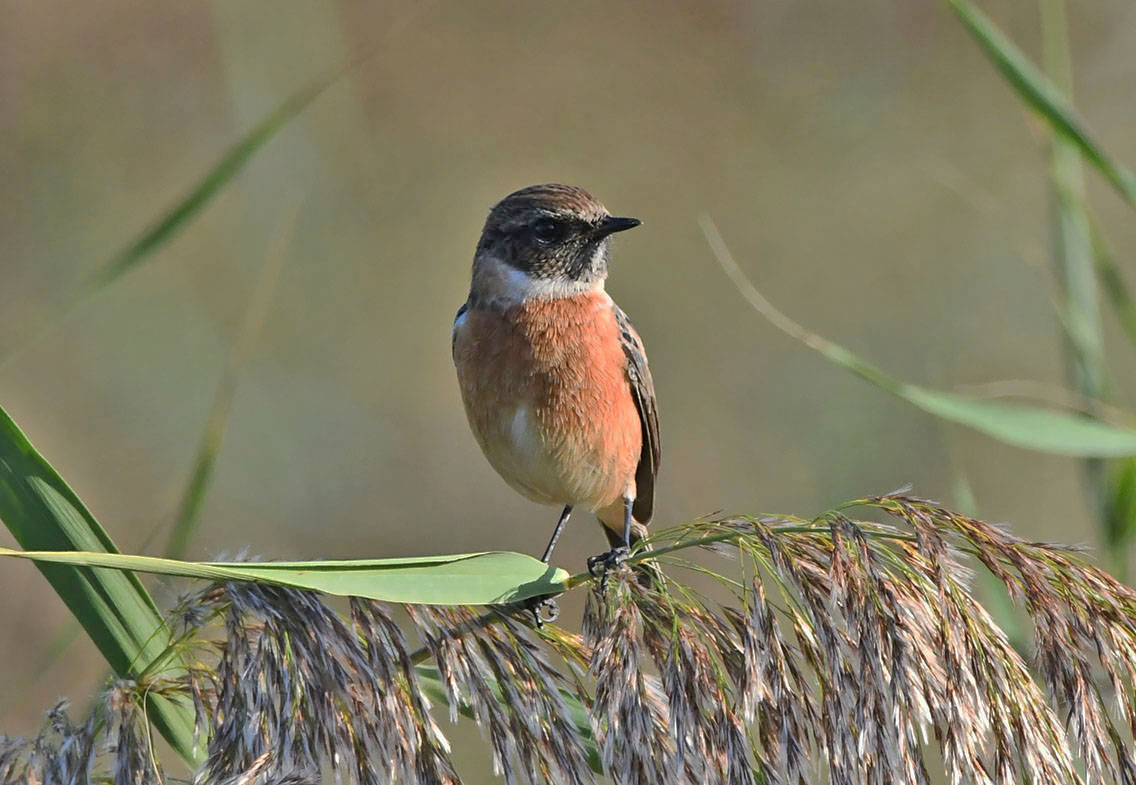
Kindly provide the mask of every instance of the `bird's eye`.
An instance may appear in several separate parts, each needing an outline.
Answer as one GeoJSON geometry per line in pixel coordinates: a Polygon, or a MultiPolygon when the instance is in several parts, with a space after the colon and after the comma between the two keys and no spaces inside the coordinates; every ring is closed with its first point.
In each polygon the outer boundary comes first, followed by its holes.
{"type": "Polygon", "coordinates": [[[565,227],[563,223],[551,218],[540,218],[532,224],[532,234],[539,242],[546,243],[552,243],[561,239],[565,231],[565,227]]]}

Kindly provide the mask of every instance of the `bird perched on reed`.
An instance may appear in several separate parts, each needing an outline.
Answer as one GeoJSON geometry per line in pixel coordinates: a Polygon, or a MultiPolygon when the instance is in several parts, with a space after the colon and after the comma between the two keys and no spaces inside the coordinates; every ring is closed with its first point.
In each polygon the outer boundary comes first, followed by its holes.
{"type": "Polygon", "coordinates": [[[452,349],[462,397],[472,431],[490,464],[512,488],[533,501],[564,508],[542,558],[546,563],[574,507],[593,511],[607,534],[611,550],[589,559],[588,568],[606,571],[623,561],[651,518],[660,450],[655,391],[643,344],[628,318],[605,291],[612,235],[641,225],[638,219],[612,216],[602,204],[579,187],[542,183],[513,192],[491,208],[475,252],[469,297],[454,319],[452,349]]]}

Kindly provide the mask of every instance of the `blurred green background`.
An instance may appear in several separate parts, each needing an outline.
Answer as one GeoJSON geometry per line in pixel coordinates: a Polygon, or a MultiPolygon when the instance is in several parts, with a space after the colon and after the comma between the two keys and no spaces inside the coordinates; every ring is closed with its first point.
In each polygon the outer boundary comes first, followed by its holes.
{"type": "MultiPolygon", "coordinates": [[[[1077,461],[1018,450],[938,422],[840,370],[773,329],[748,307],[713,260],[696,220],[710,214],[750,276],[788,314],[905,379],[951,389],[1014,378],[1065,386],[1049,252],[1048,133],[999,77],[945,5],[927,0],[856,2],[480,3],[258,2],[74,4],[45,0],[0,5],[0,354],[20,352],[0,368],[0,400],[127,552],[163,550],[221,377],[267,258],[279,252],[281,267],[259,338],[241,370],[223,447],[187,558],[249,550],[269,557],[371,557],[496,549],[540,552],[557,515],[512,493],[484,461],[465,424],[450,359],[450,323],[468,288],[469,261],[488,206],[513,189],[552,180],[585,186],[615,212],[643,218],[645,227],[618,239],[608,289],[635,322],[648,347],[659,398],[664,451],[655,522],[666,525],[712,511],[817,513],[836,502],[913,483],[918,493],[950,503],[960,478],[970,481],[980,514],[1028,537],[1098,544],[1077,461]],[[182,195],[232,143],[296,88],[372,50],[266,147],[236,181],[158,255],[28,344],[38,325],[51,322],[75,286],[182,195]]],[[[0,571],[0,656],[20,698],[0,705],[4,732],[31,733],[57,696],[88,697],[106,670],[93,646],[80,638],[42,675],[37,671],[70,615],[32,565],[5,563],[0,571]]],[[[1114,157],[1136,162],[1136,6],[1124,0],[1101,0],[1069,7],[1077,105],[1114,157]]],[[[1089,199],[1124,272],[1135,277],[1136,224],[1129,209],[1090,172],[1089,199]]],[[[1036,7],[1003,0],[982,5],[1024,50],[1041,59],[1036,7]]],[[[1111,314],[1105,316],[1113,399],[1132,408],[1136,366],[1111,314]]],[[[591,520],[580,514],[560,544],[556,561],[575,570],[605,543],[591,520]]]]}

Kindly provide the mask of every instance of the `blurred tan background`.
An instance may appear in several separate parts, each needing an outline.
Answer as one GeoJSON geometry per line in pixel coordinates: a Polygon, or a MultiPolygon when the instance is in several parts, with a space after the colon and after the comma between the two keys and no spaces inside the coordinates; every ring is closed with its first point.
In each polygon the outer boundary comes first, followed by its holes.
{"type": "MultiPolygon", "coordinates": [[[[175,201],[236,138],[293,90],[362,51],[377,50],[295,120],[189,228],[140,269],[80,308],[0,370],[0,402],[74,487],[124,550],[135,551],[162,525],[151,551],[163,548],[220,376],[269,248],[287,235],[283,268],[262,334],[241,376],[225,442],[189,557],[204,558],[245,548],[268,557],[374,557],[499,548],[539,553],[557,515],[510,492],[483,459],[466,427],[450,361],[451,318],[466,294],[471,254],[489,204],[513,189],[542,180],[579,184],[645,226],[618,239],[609,287],[647,342],[660,401],[664,454],[656,521],[665,525],[713,511],[817,513],[836,502],[913,483],[918,493],[948,502],[960,475],[971,481],[980,513],[1030,537],[1096,543],[1074,461],[1028,453],[937,422],[830,365],[772,328],[747,306],[714,262],[696,223],[709,213],[752,278],[791,316],[906,379],[946,387],[1018,377],[1063,384],[1059,335],[1050,300],[1045,137],[944,5],[928,0],[614,3],[130,2],[70,3],[0,2],[0,353],[21,347],[29,328],[58,310],[66,292],[175,201]]],[[[86,700],[104,670],[94,648],[80,640],[36,682],[27,684],[68,615],[30,564],[0,564],[0,659],[23,690],[0,718],[4,732],[30,733],[56,696],[86,700]]],[[[1136,163],[1136,6],[1125,0],[1070,4],[1078,105],[1107,147],[1122,160],[1136,163]]],[[[1133,214],[1090,175],[1092,201],[1129,280],[1136,280],[1133,214]]],[[[1036,8],[1002,0],[982,5],[1031,55],[1039,52],[1036,8]]],[[[579,514],[562,541],[556,561],[574,569],[604,544],[593,521],[579,514]]],[[[1116,400],[1131,407],[1135,366],[1110,314],[1106,321],[1116,400]]]]}

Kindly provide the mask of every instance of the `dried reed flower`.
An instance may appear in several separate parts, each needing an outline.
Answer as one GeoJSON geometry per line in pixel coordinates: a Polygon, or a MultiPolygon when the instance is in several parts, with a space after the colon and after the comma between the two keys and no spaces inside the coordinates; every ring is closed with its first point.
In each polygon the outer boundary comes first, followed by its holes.
{"type": "Polygon", "coordinates": [[[227,584],[224,594],[226,635],[215,670],[196,671],[208,675],[208,683],[196,693],[211,696],[211,714],[215,718],[202,782],[222,781],[256,769],[278,772],[311,772],[330,766],[337,779],[361,783],[407,782],[452,783],[458,780],[449,759],[449,746],[429,712],[430,705],[411,662],[401,630],[381,603],[354,600],[349,624],[312,593],[253,584],[227,584]]]}
{"type": "Polygon", "coordinates": [[[669,729],[669,713],[659,683],[643,672],[642,646],[643,624],[639,607],[633,600],[632,582],[624,574],[609,582],[608,595],[589,594],[584,620],[584,642],[592,652],[590,672],[595,681],[595,695],[592,710],[592,724],[605,771],[615,782],[639,785],[676,781],[678,760],[669,729]]]}
{"type": "Polygon", "coordinates": [[[114,785],[160,785],[166,781],[151,744],[152,730],[146,720],[142,704],[144,696],[134,681],[115,681],[105,693],[106,745],[113,759],[112,778],[114,785]]]}
{"type": "Polygon", "coordinates": [[[496,614],[495,624],[487,625],[467,609],[416,606],[408,608],[424,644],[439,668],[449,701],[451,718],[455,720],[458,706],[468,706],[478,724],[483,728],[492,747],[494,770],[510,784],[551,782],[581,784],[592,780],[586,753],[561,693],[575,685],[555,666],[518,618],[504,612],[496,614]]]}
{"type": "MultiPolygon", "coordinates": [[[[1067,723],[1090,782],[1136,782],[1136,763],[1133,740],[1136,735],[1136,718],[1132,710],[1136,687],[1136,593],[1101,570],[1082,561],[1070,547],[1025,541],[1003,530],[915,498],[896,495],[870,499],[870,504],[911,524],[924,548],[938,548],[948,536],[965,547],[1001,581],[1012,598],[1023,604],[1033,623],[1036,664],[1052,696],[1067,713],[1067,723]],[[1106,675],[1116,705],[1112,711],[1100,688],[1094,672],[1093,660],[1106,675]]],[[[1006,659],[1016,678],[1026,678],[1026,668],[1018,658],[1006,659]]],[[[1046,737],[1036,746],[1057,745],[1058,730],[1045,726],[1046,737]]],[[[964,590],[959,590],[967,603],[986,615],[964,590]]]]}
{"type": "Polygon", "coordinates": [[[289,771],[278,771],[270,754],[266,753],[252,763],[248,769],[223,780],[217,781],[216,785],[321,785],[322,781],[318,773],[289,771]]]}
{"type": "Polygon", "coordinates": [[[933,738],[953,783],[1136,783],[1136,594],[1067,548],[1022,539],[924,500],[898,493],[858,500],[812,520],[769,516],[704,519],[653,536],[653,551],[632,556],[633,568],[612,574],[604,592],[591,583],[580,635],[549,624],[535,630],[516,610],[408,606],[404,622],[383,604],[354,599],[347,618],[340,617],[315,594],[254,584],[215,585],[179,601],[168,619],[189,671],[111,684],[99,709],[79,726],[57,705],[34,741],[0,738],[0,783],[81,785],[105,773],[116,785],[163,782],[140,696],[153,693],[192,704],[209,757],[195,780],[200,785],[313,785],[329,774],[335,783],[460,783],[426,694],[447,700],[451,721],[469,715],[484,732],[497,771],[509,785],[593,782],[595,768],[620,785],[751,783],[930,783],[925,749],[933,738]],[[1031,663],[1018,652],[969,590],[972,567],[979,566],[994,574],[1031,620],[1034,641],[1031,663]],[[676,556],[699,549],[730,558],[730,576],[676,556]],[[708,595],[679,579],[689,569],[724,588],[708,595]],[[858,519],[854,510],[888,516],[892,523],[858,519]],[[411,654],[406,628],[424,644],[411,654]]]}
{"type": "Polygon", "coordinates": [[[93,712],[82,726],[74,724],[68,714],[68,703],[61,701],[47,711],[45,724],[36,738],[30,740],[0,736],[0,782],[24,785],[54,784],[63,785],[85,785],[90,781],[95,761],[95,716],[93,712]]]}

